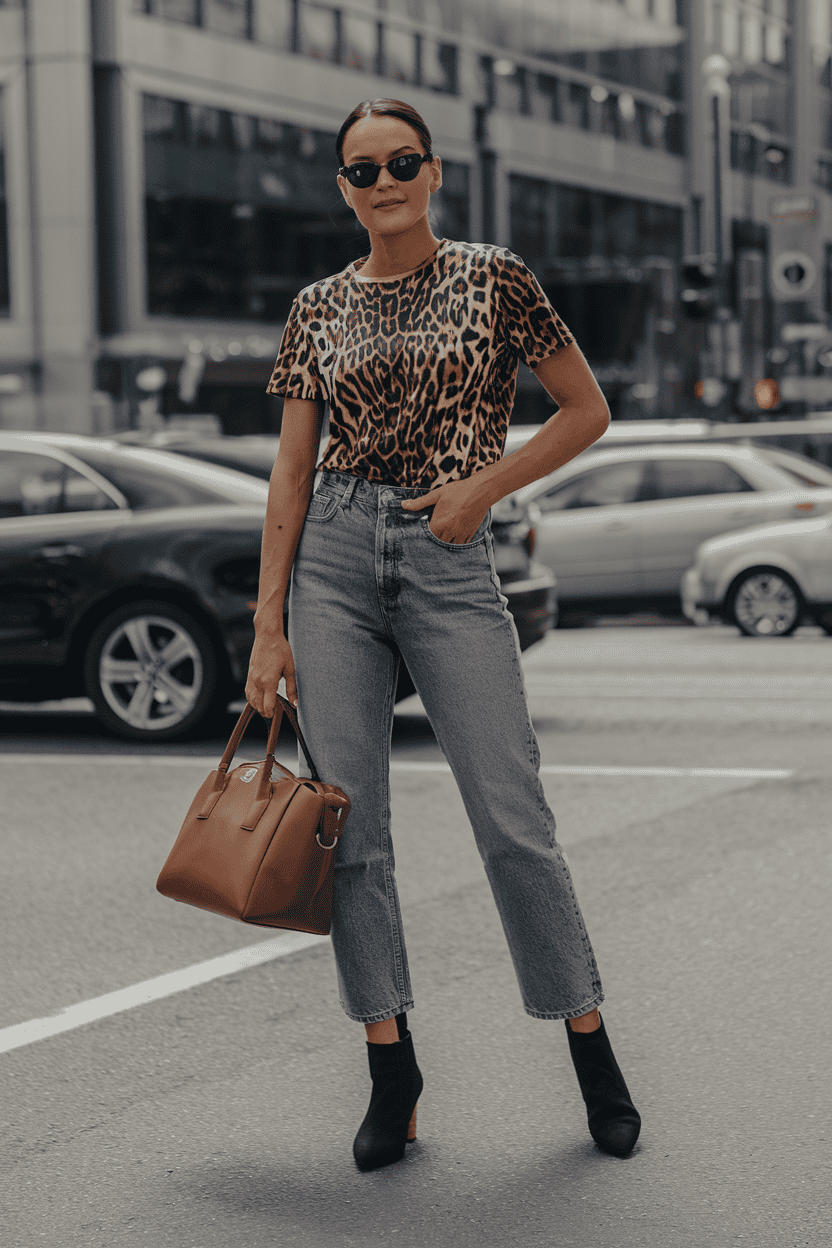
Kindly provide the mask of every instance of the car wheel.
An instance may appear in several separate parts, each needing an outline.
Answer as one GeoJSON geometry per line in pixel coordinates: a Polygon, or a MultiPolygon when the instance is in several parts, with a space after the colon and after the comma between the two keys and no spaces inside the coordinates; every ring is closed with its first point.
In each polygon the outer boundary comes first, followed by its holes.
{"type": "Polygon", "coordinates": [[[219,687],[218,661],[214,646],[202,626],[186,612],[164,601],[139,601],[115,610],[95,629],[87,648],[84,665],[85,686],[100,721],[111,731],[126,739],[144,742],[169,741],[183,736],[207,719],[216,709],[219,687]]]}
{"type": "Polygon", "coordinates": [[[800,591],[787,574],[775,569],[757,569],[747,572],[738,578],[729,595],[728,616],[746,636],[760,637],[783,636],[791,634],[800,622],[804,605],[800,591]]]}

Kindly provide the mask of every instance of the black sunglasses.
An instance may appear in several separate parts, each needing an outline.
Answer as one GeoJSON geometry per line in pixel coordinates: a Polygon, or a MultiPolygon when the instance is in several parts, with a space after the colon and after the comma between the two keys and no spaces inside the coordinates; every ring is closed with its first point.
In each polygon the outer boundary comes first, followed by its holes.
{"type": "Polygon", "coordinates": [[[375,184],[382,168],[387,168],[395,180],[408,181],[415,179],[423,163],[433,159],[433,153],[429,151],[424,155],[411,153],[395,157],[384,166],[368,161],[357,162],[347,167],[340,167],[339,171],[354,187],[367,188],[375,184]]]}

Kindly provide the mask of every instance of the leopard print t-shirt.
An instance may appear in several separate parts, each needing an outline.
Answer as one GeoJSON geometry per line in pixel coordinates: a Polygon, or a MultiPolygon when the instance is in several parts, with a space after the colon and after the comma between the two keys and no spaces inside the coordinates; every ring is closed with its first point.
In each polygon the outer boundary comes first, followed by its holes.
{"type": "Polygon", "coordinates": [[[321,466],[377,482],[409,487],[437,485],[469,476],[501,458],[515,393],[519,358],[531,367],[575,340],[520,257],[496,245],[444,240],[433,255],[409,273],[378,279],[360,277],[366,255],[339,273],[303,288],[293,303],[267,392],[290,398],[325,400],[330,403],[330,437],[321,466]]]}

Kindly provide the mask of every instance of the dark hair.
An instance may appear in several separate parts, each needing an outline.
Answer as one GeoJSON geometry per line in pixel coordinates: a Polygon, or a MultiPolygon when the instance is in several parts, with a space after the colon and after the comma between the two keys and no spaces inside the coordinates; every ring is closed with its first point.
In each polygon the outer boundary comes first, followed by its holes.
{"type": "Polygon", "coordinates": [[[411,106],[402,101],[388,98],[379,98],[363,101],[355,107],[345,120],[336,138],[336,150],[339,166],[343,166],[343,148],[347,133],[353,124],[359,120],[372,116],[387,116],[396,117],[404,121],[416,130],[427,152],[432,150],[432,139],[427,126],[420,114],[411,106]]]}

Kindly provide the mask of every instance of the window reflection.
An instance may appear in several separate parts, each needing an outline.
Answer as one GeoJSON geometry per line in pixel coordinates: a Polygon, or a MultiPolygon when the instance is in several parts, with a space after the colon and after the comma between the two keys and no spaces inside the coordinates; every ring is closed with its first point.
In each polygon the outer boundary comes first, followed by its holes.
{"type": "Polygon", "coordinates": [[[9,269],[5,169],[4,116],[3,106],[4,98],[2,89],[0,89],[0,316],[9,316],[10,308],[9,269]]]}
{"type": "Polygon", "coordinates": [[[286,51],[291,51],[293,42],[293,7],[292,0],[259,0],[254,9],[253,22],[253,36],[256,41],[286,51]]]}
{"type": "Polygon", "coordinates": [[[85,476],[51,457],[13,451],[0,454],[0,519],[72,512],[82,512],[116,509],[116,504],[107,494],[85,476]]]}
{"type": "Polygon", "coordinates": [[[202,24],[214,33],[245,38],[249,33],[249,7],[248,0],[201,0],[202,14],[202,24]]]}
{"type": "MultiPolygon", "coordinates": [[[[277,322],[284,319],[299,288],[338,271],[370,249],[368,237],[342,199],[336,184],[335,133],[146,95],[145,102],[146,231],[148,312],[164,316],[233,318],[277,322]]],[[[469,176],[467,164],[443,160],[443,186],[431,199],[431,225],[442,237],[468,237],[469,176]]]]}

